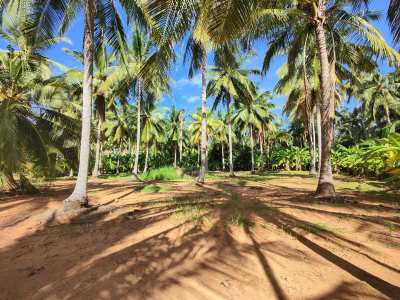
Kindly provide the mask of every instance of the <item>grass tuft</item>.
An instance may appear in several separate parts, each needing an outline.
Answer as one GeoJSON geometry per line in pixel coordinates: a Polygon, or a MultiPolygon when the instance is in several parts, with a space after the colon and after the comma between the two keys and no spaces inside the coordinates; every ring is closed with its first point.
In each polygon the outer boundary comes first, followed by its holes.
{"type": "Polygon", "coordinates": [[[318,234],[326,232],[331,232],[331,230],[326,224],[322,223],[310,223],[303,226],[302,226],[304,230],[305,230],[311,233],[318,234]]]}
{"type": "Polygon", "coordinates": [[[244,214],[241,210],[237,209],[235,209],[233,213],[231,215],[229,221],[229,223],[233,225],[233,226],[237,226],[243,228],[244,228],[252,226],[252,223],[248,217],[244,215],[244,214]]]}
{"type": "Polygon", "coordinates": [[[186,220],[190,222],[202,222],[204,215],[204,211],[209,204],[209,200],[202,200],[201,198],[179,197],[172,197],[168,202],[168,207],[176,210],[176,214],[178,217],[182,217],[186,220]]]}

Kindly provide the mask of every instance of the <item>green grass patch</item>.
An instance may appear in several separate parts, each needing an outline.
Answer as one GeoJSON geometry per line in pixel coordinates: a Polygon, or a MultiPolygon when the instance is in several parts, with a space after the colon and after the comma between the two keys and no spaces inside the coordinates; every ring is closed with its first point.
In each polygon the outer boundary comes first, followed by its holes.
{"type": "Polygon", "coordinates": [[[332,232],[332,230],[326,224],[322,223],[309,223],[300,227],[304,228],[303,229],[311,233],[315,234],[319,234],[328,232],[332,232]]]}
{"type": "Polygon", "coordinates": [[[179,180],[184,179],[184,174],[182,170],[171,167],[161,167],[163,168],[154,169],[140,175],[140,179],[145,181],[152,180],[167,180],[165,181],[172,180],[179,180]]]}
{"type": "Polygon", "coordinates": [[[129,179],[133,178],[133,175],[130,173],[121,173],[119,174],[103,174],[98,176],[98,178],[105,179],[129,179]]]}
{"type": "Polygon", "coordinates": [[[332,234],[342,234],[346,233],[346,230],[343,228],[334,228],[324,223],[309,223],[302,226],[301,227],[308,232],[315,234],[331,233],[332,234]]]}
{"type": "Polygon", "coordinates": [[[314,234],[329,233],[334,233],[335,230],[324,223],[309,223],[301,226],[304,230],[314,234]]]}
{"type": "Polygon", "coordinates": [[[206,199],[203,199],[199,197],[193,198],[195,197],[188,197],[182,196],[184,197],[175,197],[171,198],[168,202],[168,207],[176,210],[175,214],[179,219],[183,219],[190,222],[200,222],[203,220],[205,211],[210,202],[206,199]]]}
{"type": "Polygon", "coordinates": [[[248,216],[247,217],[245,206],[240,195],[236,193],[232,193],[231,195],[226,202],[223,203],[222,208],[226,210],[228,214],[227,220],[229,224],[243,228],[252,226],[252,223],[248,216]]]}
{"type": "Polygon", "coordinates": [[[384,221],[383,224],[388,230],[391,236],[394,232],[395,232],[399,230],[399,226],[393,223],[388,221],[384,221]]]}

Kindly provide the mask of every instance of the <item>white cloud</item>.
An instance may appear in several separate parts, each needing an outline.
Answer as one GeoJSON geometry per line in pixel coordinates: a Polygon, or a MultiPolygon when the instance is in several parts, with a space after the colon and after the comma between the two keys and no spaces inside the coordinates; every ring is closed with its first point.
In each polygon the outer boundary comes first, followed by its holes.
{"type": "Polygon", "coordinates": [[[200,100],[200,97],[198,96],[192,96],[188,98],[187,101],[188,103],[192,103],[196,102],[200,100]]]}
{"type": "Polygon", "coordinates": [[[196,86],[200,87],[201,85],[201,75],[199,74],[195,76],[192,79],[184,78],[179,79],[173,82],[173,85],[177,88],[182,88],[188,85],[192,86],[196,86]]]}

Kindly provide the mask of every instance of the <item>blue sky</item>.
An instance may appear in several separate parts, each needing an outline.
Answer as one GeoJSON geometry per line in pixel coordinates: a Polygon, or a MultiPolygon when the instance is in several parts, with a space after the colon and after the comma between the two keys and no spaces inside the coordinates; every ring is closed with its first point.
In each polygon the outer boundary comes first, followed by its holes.
{"type": "MultiPolygon", "coordinates": [[[[183,65],[182,56],[184,48],[182,45],[177,45],[178,60],[172,68],[170,72],[171,78],[171,95],[164,96],[161,105],[169,107],[173,104],[179,108],[183,108],[188,112],[194,111],[200,104],[200,91],[201,83],[200,76],[197,74],[193,79],[189,80],[187,76],[188,72],[188,67],[183,65]]],[[[70,48],[76,50],[82,50],[82,41],[83,27],[82,16],[78,16],[75,22],[67,33],[66,36],[70,39],[71,43],[61,43],[46,52],[47,56],[69,67],[80,67],[80,64],[71,57],[63,52],[62,48],[70,48]]],[[[262,90],[273,90],[278,79],[277,70],[285,61],[285,57],[279,57],[273,60],[270,71],[263,78],[257,78],[256,81],[262,90]]],[[[392,45],[392,40],[390,32],[386,22],[386,11],[388,4],[388,0],[373,0],[371,9],[377,10],[382,13],[381,21],[375,22],[375,26],[380,30],[387,41],[392,45]]],[[[267,47],[266,43],[262,41],[258,41],[255,45],[255,49],[256,55],[246,62],[245,67],[256,68],[262,67],[263,56],[267,47]]],[[[275,113],[281,117],[281,109],[285,101],[284,97],[280,97],[274,96],[272,101],[276,106],[275,113]]],[[[384,63],[380,65],[383,72],[387,72],[390,68],[384,63]]],[[[346,105],[353,107],[357,104],[354,102],[346,105]]],[[[5,44],[1,40],[0,46],[4,48],[5,44]]],[[[213,103],[210,97],[208,100],[210,106],[213,103]]]]}

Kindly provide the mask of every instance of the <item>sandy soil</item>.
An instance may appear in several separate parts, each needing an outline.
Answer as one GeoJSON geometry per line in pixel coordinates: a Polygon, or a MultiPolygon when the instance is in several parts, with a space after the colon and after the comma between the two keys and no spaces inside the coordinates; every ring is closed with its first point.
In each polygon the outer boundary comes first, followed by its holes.
{"type": "Polygon", "coordinates": [[[71,190],[73,182],[59,181],[37,197],[2,197],[0,201],[0,299],[231,299],[400,299],[400,211],[397,204],[381,197],[358,193],[343,194],[336,201],[323,201],[313,198],[307,189],[300,188],[302,178],[298,177],[285,182],[286,187],[272,183],[237,180],[214,181],[201,186],[188,182],[162,183],[169,191],[161,193],[141,193],[139,184],[129,180],[91,180],[89,196],[94,209],[66,215],[61,212],[62,201],[71,190]]]}

